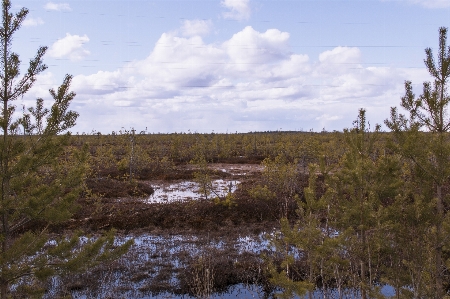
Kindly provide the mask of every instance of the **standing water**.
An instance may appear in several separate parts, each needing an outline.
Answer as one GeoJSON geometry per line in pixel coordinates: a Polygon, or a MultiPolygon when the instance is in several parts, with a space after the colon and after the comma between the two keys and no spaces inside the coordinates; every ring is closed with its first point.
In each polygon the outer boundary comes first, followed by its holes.
{"type": "MultiPolygon", "coordinates": [[[[146,201],[148,203],[169,203],[177,201],[197,200],[205,197],[204,193],[200,192],[200,188],[199,184],[193,181],[179,181],[181,182],[167,183],[162,182],[152,183],[152,186],[155,191],[146,201]]],[[[212,197],[212,198],[216,197],[216,194],[221,197],[225,196],[229,193],[235,192],[241,181],[233,180],[218,179],[212,181],[212,189],[208,198],[212,197]]]]}

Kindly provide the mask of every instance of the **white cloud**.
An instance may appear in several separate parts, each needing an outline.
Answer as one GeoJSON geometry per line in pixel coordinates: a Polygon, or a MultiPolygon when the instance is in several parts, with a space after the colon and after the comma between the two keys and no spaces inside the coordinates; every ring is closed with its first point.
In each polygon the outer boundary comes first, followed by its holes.
{"type": "Polygon", "coordinates": [[[129,63],[115,71],[102,71],[89,75],[79,75],[74,78],[72,86],[77,95],[75,108],[81,116],[77,130],[89,132],[93,127],[106,132],[126,127],[134,127],[139,130],[146,126],[156,132],[192,131],[207,132],[274,130],[281,128],[288,130],[302,129],[333,130],[351,126],[351,120],[356,118],[359,108],[367,108],[370,121],[381,123],[389,114],[389,107],[398,104],[404,92],[404,80],[410,79],[419,84],[426,78],[426,70],[363,66],[361,62],[363,54],[357,47],[337,47],[321,53],[316,57],[291,52],[289,46],[289,33],[272,28],[262,33],[250,27],[246,27],[222,43],[207,43],[199,36],[180,36],[175,32],[163,33],[147,58],[129,63]]]}
{"type": "Polygon", "coordinates": [[[219,75],[223,65],[226,60],[226,53],[222,48],[212,44],[205,44],[202,39],[198,36],[187,38],[178,37],[169,33],[165,33],[161,37],[149,57],[143,61],[135,63],[129,66],[136,69],[142,75],[156,80],[155,83],[159,86],[167,85],[170,88],[176,88],[177,85],[193,86],[194,85],[209,85],[219,75]]]}
{"type": "Polygon", "coordinates": [[[44,21],[40,18],[26,18],[23,23],[23,26],[28,27],[33,27],[44,24],[44,21]]]}
{"type": "Polygon", "coordinates": [[[133,103],[130,101],[125,101],[121,100],[123,101],[117,100],[119,101],[114,101],[113,105],[115,106],[122,107],[127,107],[131,105],[133,103]]]}
{"type": "Polygon", "coordinates": [[[354,64],[360,62],[361,53],[359,49],[355,47],[350,48],[348,47],[343,47],[339,46],[335,48],[324,52],[319,55],[319,62],[327,64],[354,64]]]}
{"type": "Polygon", "coordinates": [[[73,79],[72,86],[73,88],[81,93],[97,95],[108,94],[124,90],[129,83],[132,83],[132,77],[129,78],[120,71],[119,70],[112,72],[108,72],[100,71],[95,74],[87,75],[89,76],[81,75],[77,76],[73,79]]]}
{"type": "MultiPolygon", "coordinates": [[[[241,31],[233,35],[231,39],[224,43],[227,52],[233,62],[237,64],[264,64],[269,63],[283,59],[289,56],[289,48],[287,43],[289,38],[289,33],[280,31],[276,29],[270,29],[263,33],[254,30],[251,26],[247,26],[241,31]]],[[[242,65],[245,69],[248,66],[242,65]]]]}
{"type": "Polygon", "coordinates": [[[89,51],[83,48],[83,45],[89,41],[88,35],[78,36],[80,35],[72,35],[67,32],[65,37],[58,40],[50,47],[48,53],[51,57],[58,58],[68,57],[70,60],[75,61],[81,60],[85,57],[91,53],[89,51]]]}
{"type": "Polygon", "coordinates": [[[199,35],[197,36],[202,36],[206,35],[211,31],[212,25],[212,21],[210,20],[200,20],[197,19],[193,20],[185,20],[182,25],[181,29],[182,35],[187,37],[194,36],[199,35]]]}
{"type": "Polygon", "coordinates": [[[450,7],[450,0],[409,0],[412,1],[414,3],[419,4],[425,7],[430,8],[446,8],[450,7]]]}
{"type": "Polygon", "coordinates": [[[28,96],[31,104],[35,104],[36,98],[48,98],[49,94],[49,89],[55,87],[56,83],[55,84],[55,79],[53,75],[54,74],[49,71],[45,71],[37,76],[37,79],[33,86],[27,94],[26,96],[28,96]]]}
{"type": "Polygon", "coordinates": [[[222,0],[221,5],[229,10],[229,11],[223,13],[223,17],[227,19],[240,20],[248,20],[250,17],[251,13],[251,9],[249,5],[249,0],[222,0]]]}
{"type": "Polygon", "coordinates": [[[326,74],[330,75],[334,74],[335,75],[343,73],[349,73],[350,70],[354,70],[360,66],[361,60],[361,52],[358,48],[354,47],[346,47],[338,46],[333,49],[322,52],[319,56],[319,64],[315,70],[318,74],[322,75],[326,74]]]}
{"type": "Polygon", "coordinates": [[[67,3],[57,3],[49,2],[43,7],[47,10],[62,11],[70,11],[72,10],[69,4],[67,3]]]}
{"type": "MultiPolygon", "coordinates": [[[[414,4],[420,5],[424,7],[432,9],[437,8],[446,8],[450,7],[450,0],[394,0],[397,1],[401,1],[408,2],[414,4]]],[[[393,0],[381,0],[384,1],[395,1],[393,0]]]]}

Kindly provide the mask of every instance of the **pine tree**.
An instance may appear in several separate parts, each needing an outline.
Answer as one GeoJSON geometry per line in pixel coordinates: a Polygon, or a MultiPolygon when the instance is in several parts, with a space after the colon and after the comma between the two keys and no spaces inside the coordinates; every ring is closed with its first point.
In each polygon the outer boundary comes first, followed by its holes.
{"type": "Polygon", "coordinates": [[[381,217],[383,213],[383,207],[388,199],[395,196],[400,183],[397,177],[399,169],[398,160],[392,157],[383,154],[377,146],[380,139],[380,127],[376,126],[374,133],[369,130],[365,115],[365,110],[361,109],[353,129],[344,131],[348,148],[341,161],[341,168],[334,175],[332,186],[337,191],[331,207],[331,214],[334,214],[334,221],[330,225],[339,231],[340,237],[346,241],[343,245],[346,249],[352,267],[351,271],[356,283],[353,287],[359,288],[361,298],[368,298],[379,292],[374,284],[378,274],[376,270],[381,262],[377,259],[383,246],[381,217]]]}
{"type": "Polygon", "coordinates": [[[429,231],[433,239],[432,250],[431,254],[434,265],[433,275],[435,282],[433,298],[443,298],[444,294],[443,283],[443,275],[447,270],[443,258],[443,248],[448,245],[447,236],[449,232],[444,230],[448,221],[445,205],[445,199],[447,195],[444,191],[444,186],[450,177],[450,144],[448,140],[448,133],[450,129],[450,120],[448,116],[448,107],[450,100],[447,91],[447,85],[450,74],[450,48],[446,46],[447,36],[447,28],[441,27],[439,31],[439,47],[436,62],[430,47],[425,50],[426,55],[425,64],[430,75],[434,79],[433,83],[423,82],[423,93],[417,98],[413,92],[412,83],[409,81],[405,82],[405,94],[401,100],[401,106],[409,113],[409,117],[398,113],[397,108],[391,108],[391,119],[384,122],[394,133],[396,143],[394,148],[415,166],[415,177],[421,180],[424,187],[429,186],[433,191],[424,193],[434,205],[435,218],[429,231]]]}
{"type": "Polygon", "coordinates": [[[301,190],[298,178],[297,161],[289,162],[286,158],[284,154],[280,154],[273,159],[267,158],[261,163],[264,167],[262,178],[263,183],[270,191],[276,195],[279,212],[279,218],[288,218],[293,215],[294,209],[291,209],[296,197],[301,190]]]}
{"type": "Polygon", "coordinates": [[[115,250],[113,234],[90,241],[80,249],[79,242],[80,232],[71,237],[49,238],[48,227],[69,220],[76,207],[75,202],[81,189],[87,168],[87,147],[82,150],[71,149],[68,145],[70,134],[66,131],[74,126],[79,113],[69,110],[69,106],[76,94],[69,90],[72,77],[68,74],[59,88],[50,90],[53,103],[50,109],[45,108],[44,99],[37,99],[36,106],[23,110],[20,117],[15,104],[35,83],[37,75],[43,72],[47,67],[42,61],[47,47],[40,47],[35,57],[31,59],[24,75],[20,74],[20,60],[18,54],[11,51],[13,37],[28,14],[28,10],[23,8],[15,14],[11,13],[11,1],[2,0],[2,22],[0,26],[0,98],[1,102],[0,119],[0,187],[0,298],[7,298],[10,294],[9,286],[14,282],[16,290],[27,291],[27,288],[61,272],[79,270],[95,262],[102,261],[121,253],[129,247],[130,243],[115,250]]]}
{"type": "Polygon", "coordinates": [[[434,294],[434,283],[431,275],[433,267],[429,254],[433,245],[433,236],[429,233],[435,214],[433,207],[433,203],[428,200],[431,188],[424,181],[414,177],[413,164],[401,159],[401,169],[397,176],[402,182],[397,195],[389,200],[389,205],[385,207],[382,215],[384,248],[382,253],[383,259],[381,272],[383,272],[382,281],[395,288],[395,298],[428,298],[434,294]]]}

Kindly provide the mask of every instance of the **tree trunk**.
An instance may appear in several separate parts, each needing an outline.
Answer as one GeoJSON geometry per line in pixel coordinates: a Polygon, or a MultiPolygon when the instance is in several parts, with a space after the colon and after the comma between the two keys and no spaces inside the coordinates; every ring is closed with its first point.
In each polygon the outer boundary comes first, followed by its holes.
{"type": "Polygon", "coordinates": [[[360,194],[359,193],[360,203],[360,224],[361,228],[360,232],[361,234],[361,238],[360,259],[360,282],[361,298],[363,299],[367,299],[365,279],[366,271],[366,267],[365,260],[364,256],[366,251],[366,239],[364,215],[363,210],[364,212],[364,202],[366,198],[365,199],[364,193],[364,189],[362,189],[360,194]]]}
{"type": "Polygon", "coordinates": [[[442,223],[444,211],[443,205],[442,192],[442,185],[437,185],[437,217],[438,219],[436,225],[436,229],[435,252],[435,272],[436,282],[435,299],[439,299],[443,298],[443,290],[442,267],[442,223]]]}
{"type": "Polygon", "coordinates": [[[6,280],[1,279],[0,282],[0,299],[5,299],[7,298],[8,288],[8,282],[4,281],[6,280]]]}
{"type": "MultiPolygon", "coordinates": [[[[8,92],[9,84],[9,78],[8,74],[9,70],[8,65],[8,42],[10,38],[7,34],[7,29],[9,24],[4,24],[9,22],[8,18],[5,22],[5,16],[7,16],[7,11],[5,11],[5,7],[3,7],[3,15],[4,22],[3,27],[5,28],[3,50],[3,57],[2,57],[4,77],[2,81],[3,87],[2,102],[3,100],[3,110],[1,114],[3,121],[1,125],[3,132],[2,161],[1,166],[2,175],[3,175],[1,186],[1,207],[2,213],[1,217],[2,225],[2,256],[4,256],[7,250],[9,239],[8,207],[9,183],[9,155],[7,147],[8,137],[8,126],[10,121],[10,117],[8,109],[8,102],[9,96],[8,92]]],[[[6,298],[8,289],[8,283],[4,278],[7,266],[4,262],[2,265],[2,271],[0,281],[0,293],[1,299],[6,298]]]]}
{"type": "MultiPolygon", "coordinates": [[[[315,284],[314,280],[313,279],[313,264],[311,254],[312,253],[308,252],[308,259],[310,263],[309,268],[309,280],[310,282],[315,284]]],[[[308,291],[308,297],[309,299],[313,299],[313,293],[312,291],[308,291]]]]}
{"type": "MultiPolygon", "coordinates": [[[[361,275],[360,273],[361,281],[361,287],[360,285],[361,293],[361,298],[363,299],[367,299],[365,277],[366,272],[366,268],[365,261],[363,257],[361,257],[360,263],[360,267],[361,275]]],[[[366,240],[365,229],[361,230],[362,245],[362,249],[361,253],[362,255],[365,251],[365,246],[366,240]]]]}
{"type": "Polygon", "coordinates": [[[363,299],[367,299],[367,297],[365,285],[365,262],[363,261],[361,261],[361,287],[360,285],[361,293],[361,298],[363,299]]]}

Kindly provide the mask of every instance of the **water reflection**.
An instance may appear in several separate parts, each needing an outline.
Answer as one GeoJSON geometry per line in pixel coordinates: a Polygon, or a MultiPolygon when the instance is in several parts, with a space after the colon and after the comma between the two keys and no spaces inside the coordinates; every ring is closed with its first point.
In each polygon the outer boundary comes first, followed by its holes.
{"type": "MultiPolygon", "coordinates": [[[[147,199],[147,203],[168,203],[177,201],[196,200],[205,196],[200,192],[200,188],[199,184],[193,181],[179,181],[181,182],[169,183],[152,183],[152,186],[155,190],[153,194],[147,199]]],[[[212,190],[220,196],[226,196],[230,192],[232,193],[236,191],[241,181],[235,180],[231,180],[219,179],[212,181],[212,190]]]]}
{"type": "MultiPolygon", "coordinates": [[[[67,277],[54,277],[47,287],[47,292],[44,298],[55,298],[62,294],[70,293],[73,298],[196,298],[187,294],[192,294],[192,275],[200,264],[214,273],[214,282],[221,291],[209,294],[207,298],[273,298],[273,289],[264,289],[264,284],[261,253],[273,254],[275,249],[271,245],[269,239],[271,234],[263,233],[256,235],[247,235],[223,237],[212,236],[208,234],[196,235],[192,234],[158,235],[144,233],[116,237],[116,245],[120,244],[131,238],[135,241],[129,252],[109,266],[90,269],[86,273],[67,277]]],[[[338,291],[329,288],[325,294],[320,290],[315,290],[311,296],[293,297],[298,299],[309,298],[339,298],[338,291]]],[[[358,290],[345,289],[341,298],[360,298],[358,290]]],[[[393,287],[383,285],[381,293],[385,296],[394,296],[393,287]]]]}

